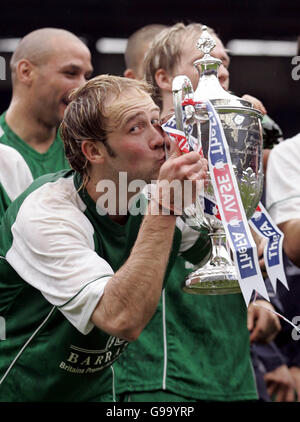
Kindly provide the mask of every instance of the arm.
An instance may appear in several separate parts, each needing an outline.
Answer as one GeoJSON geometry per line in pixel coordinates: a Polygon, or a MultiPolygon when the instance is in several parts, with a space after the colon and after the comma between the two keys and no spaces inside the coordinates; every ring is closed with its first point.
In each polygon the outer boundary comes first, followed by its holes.
{"type": "Polygon", "coordinates": [[[288,367],[287,368],[286,360],[274,342],[267,344],[263,344],[255,343],[253,346],[259,361],[263,366],[265,370],[264,377],[268,394],[270,397],[279,402],[287,402],[294,401],[294,392],[295,388],[293,379],[288,367]]]}
{"type": "Polygon", "coordinates": [[[115,274],[109,281],[106,286],[102,297],[92,315],[92,322],[101,329],[114,335],[129,340],[135,340],[153,315],[160,297],[165,270],[167,265],[173,237],[176,218],[173,216],[162,216],[146,215],[140,230],[137,240],[127,261],[115,274]]]}
{"type": "MultiPolygon", "coordinates": [[[[8,230],[9,235],[13,236],[12,245],[8,241],[5,259],[22,276],[23,280],[40,291],[48,302],[57,307],[68,320],[80,332],[85,335],[91,331],[95,325],[111,334],[130,339],[136,338],[154,312],[161,293],[161,287],[173,239],[176,216],[168,215],[151,215],[152,202],[139,232],[132,235],[137,239],[127,262],[115,272],[108,261],[95,248],[94,226],[78,205],[82,202],[70,177],[60,178],[53,183],[46,183],[34,190],[21,205],[12,231],[8,230]]],[[[206,160],[200,160],[198,153],[191,153],[165,162],[161,169],[160,176],[161,180],[167,179],[183,181],[187,179],[202,179],[206,173],[206,160]]]]}
{"type": "Polygon", "coordinates": [[[284,365],[279,366],[274,370],[266,373],[264,377],[266,384],[268,393],[270,397],[273,397],[274,401],[279,402],[291,402],[295,401],[295,383],[291,374],[288,367],[284,365]]]}
{"type": "Polygon", "coordinates": [[[292,219],[280,224],[279,225],[280,230],[284,233],[283,247],[286,254],[294,264],[300,267],[300,219],[292,219]]]}
{"type": "MultiPolygon", "coordinates": [[[[101,329],[114,335],[130,340],[135,340],[148,322],[154,313],[161,294],[162,284],[172,244],[176,220],[174,215],[151,215],[158,209],[153,199],[149,204],[148,212],[140,229],[136,242],[128,259],[109,281],[106,286],[102,297],[92,315],[91,321],[101,329]]],[[[198,154],[194,152],[180,156],[176,152],[161,168],[157,189],[159,201],[165,207],[165,198],[169,197],[167,181],[178,180],[182,182],[187,179],[192,181],[192,185],[196,185],[196,181],[205,178],[207,167],[206,160],[201,159],[198,154]]],[[[174,208],[171,203],[170,209],[174,208]]]]}
{"type": "Polygon", "coordinates": [[[255,108],[261,112],[264,116],[267,112],[267,111],[262,102],[255,97],[251,96],[247,94],[245,94],[241,97],[247,101],[249,101],[253,106],[255,108]]]}
{"type": "Polygon", "coordinates": [[[299,403],[300,401],[300,367],[294,366],[293,366],[289,368],[290,372],[291,375],[295,384],[296,391],[297,393],[297,399],[299,403]]]}
{"type": "Polygon", "coordinates": [[[292,261],[300,263],[299,253],[297,250],[299,246],[300,221],[299,216],[300,199],[299,188],[299,164],[300,150],[299,135],[287,140],[274,147],[270,154],[267,173],[266,194],[266,205],[269,212],[274,221],[283,232],[285,236],[284,243],[284,248],[286,253],[292,261]]]}

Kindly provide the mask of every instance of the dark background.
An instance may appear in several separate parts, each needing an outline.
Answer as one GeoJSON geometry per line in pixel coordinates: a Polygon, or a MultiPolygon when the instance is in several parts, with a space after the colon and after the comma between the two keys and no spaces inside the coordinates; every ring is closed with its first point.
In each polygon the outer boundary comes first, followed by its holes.
{"type": "MultiPolygon", "coordinates": [[[[200,22],[213,27],[220,36],[225,46],[230,39],[253,39],[295,41],[300,33],[300,0],[222,0],[183,0],[179,1],[161,0],[143,1],[131,0],[86,0],[82,1],[54,0],[47,2],[28,0],[24,1],[10,0],[2,4],[0,10],[0,38],[21,37],[35,29],[47,26],[65,28],[86,39],[93,56],[94,75],[107,72],[121,75],[124,69],[123,55],[109,55],[99,54],[95,48],[96,41],[102,37],[127,38],[132,32],[145,25],[153,23],[173,24],[179,21],[188,22],[200,22]]],[[[300,130],[300,82],[292,79],[291,73],[294,66],[291,62],[292,57],[249,56],[232,56],[230,68],[231,90],[238,95],[248,93],[260,99],[266,107],[270,116],[280,125],[286,138],[295,134],[300,130]]],[[[10,100],[11,90],[8,66],[7,67],[7,81],[0,81],[0,113],[6,109],[10,100]]],[[[0,51],[0,55],[9,63],[10,54],[5,54],[0,51]]]]}

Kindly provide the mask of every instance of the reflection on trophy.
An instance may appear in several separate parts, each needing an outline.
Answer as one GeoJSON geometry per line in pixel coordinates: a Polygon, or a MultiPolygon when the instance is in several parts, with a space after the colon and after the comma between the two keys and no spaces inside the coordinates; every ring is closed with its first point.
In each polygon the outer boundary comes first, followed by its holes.
{"type": "MultiPolygon", "coordinates": [[[[222,88],[218,80],[218,69],[222,62],[209,54],[215,46],[215,42],[204,25],[202,34],[196,46],[204,53],[204,57],[194,63],[200,75],[199,85],[194,93],[190,79],[185,76],[177,76],[173,82],[173,95],[175,111],[176,127],[185,133],[190,148],[201,152],[208,159],[210,122],[205,101],[209,100],[218,114],[229,149],[233,170],[247,219],[251,218],[260,200],[263,186],[261,113],[253,107],[251,103],[232,95],[222,88]],[[187,104],[184,109],[182,104],[187,104]]],[[[236,269],[230,257],[230,250],[226,241],[224,226],[219,215],[216,197],[216,193],[209,174],[204,190],[203,196],[198,197],[196,203],[185,209],[182,218],[197,231],[203,226],[207,228],[211,237],[213,246],[211,258],[207,264],[191,273],[185,281],[184,291],[193,294],[221,294],[240,293],[240,288],[236,269]]]]}

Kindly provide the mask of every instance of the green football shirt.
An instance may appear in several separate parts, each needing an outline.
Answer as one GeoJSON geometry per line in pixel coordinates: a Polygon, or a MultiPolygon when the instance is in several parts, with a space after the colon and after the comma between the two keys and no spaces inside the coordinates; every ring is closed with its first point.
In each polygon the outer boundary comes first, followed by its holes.
{"type": "MultiPolygon", "coordinates": [[[[103,293],[106,283],[127,259],[134,244],[143,216],[142,212],[137,215],[130,214],[125,225],[118,225],[106,215],[100,216],[95,203],[81,187],[81,178],[71,170],[43,176],[34,181],[28,189],[11,204],[3,218],[0,233],[0,316],[6,320],[6,339],[0,342],[0,401],[101,401],[113,396],[114,379],[111,365],[126,348],[127,342],[103,332],[92,324],[90,318],[103,293]]],[[[196,232],[180,223],[174,234],[174,241],[164,282],[166,283],[178,252],[193,261],[197,258],[207,260],[212,249],[206,232],[196,232]]],[[[146,206],[146,200],[140,197],[141,207],[146,206]]],[[[145,361],[144,356],[140,357],[141,362],[145,361]]]]}
{"type": "Polygon", "coordinates": [[[148,392],[151,399],[150,391],[165,390],[189,398],[197,400],[220,401],[253,400],[257,399],[257,394],[250,354],[249,333],[247,329],[247,309],[241,294],[209,296],[190,295],[182,291],[185,276],[192,270],[186,268],[184,258],[178,257],[163,291],[161,300],[155,314],[138,339],[134,342],[130,346],[114,365],[116,380],[116,390],[117,394],[140,392],[148,392]],[[138,358],[143,355],[143,360],[138,358]]]}
{"type": "Polygon", "coordinates": [[[5,117],[6,111],[0,117],[0,143],[7,145],[17,150],[22,156],[26,162],[31,172],[33,179],[45,174],[59,171],[65,169],[69,169],[70,167],[69,163],[65,156],[63,143],[58,132],[54,141],[46,153],[40,153],[34,149],[15,134],[6,122],[5,117]]]}

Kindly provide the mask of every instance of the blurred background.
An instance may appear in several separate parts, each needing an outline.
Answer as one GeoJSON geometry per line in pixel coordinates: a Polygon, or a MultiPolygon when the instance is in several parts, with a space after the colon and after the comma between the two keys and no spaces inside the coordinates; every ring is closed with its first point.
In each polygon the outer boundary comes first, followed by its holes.
{"type": "Polygon", "coordinates": [[[285,137],[290,137],[300,131],[300,56],[297,60],[297,40],[300,33],[300,0],[190,0],[186,1],[154,0],[149,1],[139,0],[76,0],[27,1],[7,0],[1,6],[0,47],[0,114],[7,108],[11,95],[9,61],[19,39],[33,30],[44,27],[55,27],[67,29],[82,37],[92,52],[94,69],[94,76],[101,73],[122,74],[125,68],[123,53],[126,47],[127,37],[144,25],[158,23],[171,25],[179,21],[186,23],[199,22],[213,27],[230,51],[231,60],[230,71],[230,88],[237,95],[249,94],[257,97],[263,102],[269,114],[281,127],[285,137]]]}

